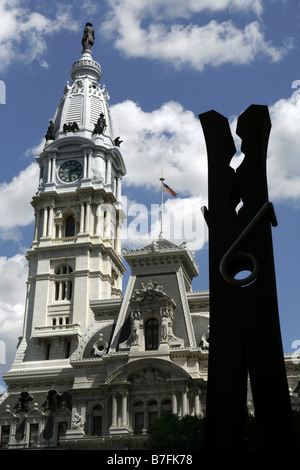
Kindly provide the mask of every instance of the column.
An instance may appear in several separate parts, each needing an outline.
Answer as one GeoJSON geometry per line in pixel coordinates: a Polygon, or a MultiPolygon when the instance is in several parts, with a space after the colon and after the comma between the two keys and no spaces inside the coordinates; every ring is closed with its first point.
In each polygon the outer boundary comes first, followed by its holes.
{"type": "Polygon", "coordinates": [[[49,208],[49,212],[48,227],[48,231],[47,235],[48,237],[52,237],[53,225],[53,218],[54,204],[52,203],[49,208]]]}
{"type": "Polygon", "coordinates": [[[177,402],[176,389],[172,389],[172,412],[173,414],[177,414],[178,413],[177,402]]]}
{"type": "Polygon", "coordinates": [[[128,393],[127,391],[123,391],[122,394],[122,427],[127,427],[127,401],[128,393]]]}
{"type": "Polygon", "coordinates": [[[106,217],[104,217],[104,228],[103,226],[104,232],[104,237],[105,239],[110,238],[111,218],[110,208],[108,207],[105,212],[106,212],[106,217]]]}
{"type": "Polygon", "coordinates": [[[47,233],[48,215],[48,208],[49,207],[45,206],[43,208],[43,229],[42,236],[45,237],[46,237],[47,233]]]}
{"type": "Polygon", "coordinates": [[[59,282],[58,285],[57,300],[62,300],[62,282],[59,282]]]}
{"type": "Polygon", "coordinates": [[[92,162],[92,154],[90,150],[87,155],[88,169],[87,177],[90,178],[91,178],[92,162]]]}
{"type": "Polygon", "coordinates": [[[58,237],[59,239],[62,238],[62,234],[63,222],[59,222],[58,225],[58,237]]]}
{"type": "Polygon", "coordinates": [[[51,182],[53,183],[55,182],[55,178],[56,164],[56,156],[54,153],[54,156],[52,158],[52,167],[51,178],[51,182]]]}
{"type": "Polygon", "coordinates": [[[87,175],[87,154],[85,151],[84,156],[84,163],[83,174],[83,178],[86,179],[87,175]]]}
{"type": "Polygon", "coordinates": [[[187,399],[187,387],[183,387],[182,390],[182,414],[183,418],[188,413],[188,409],[187,404],[188,406],[187,399]]]}
{"type": "Polygon", "coordinates": [[[117,427],[117,394],[114,392],[112,392],[112,426],[110,427],[117,427]]]}
{"type": "Polygon", "coordinates": [[[121,202],[121,191],[122,179],[121,175],[118,175],[117,180],[116,197],[117,201],[121,202]]]}
{"type": "Polygon", "coordinates": [[[80,233],[83,233],[84,231],[84,226],[85,206],[83,202],[81,202],[80,213],[80,233]]]}
{"type": "Polygon", "coordinates": [[[86,207],[85,222],[85,232],[89,232],[90,230],[90,218],[91,206],[91,202],[89,199],[86,203],[86,207]]]}
{"type": "Polygon", "coordinates": [[[200,394],[201,393],[199,389],[196,389],[195,392],[195,398],[194,396],[195,401],[194,405],[195,413],[196,416],[200,416],[202,417],[203,415],[201,407],[200,394]]]}
{"type": "Polygon", "coordinates": [[[51,181],[51,159],[49,155],[48,157],[48,164],[47,179],[47,183],[50,183],[51,181]]]}
{"type": "Polygon", "coordinates": [[[106,394],[105,398],[104,415],[104,422],[103,427],[104,433],[108,432],[109,430],[109,422],[110,422],[108,414],[109,406],[109,398],[106,394]]]}
{"type": "Polygon", "coordinates": [[[115,243],[115,249],[117,253],[121,253],[121,224],[120,215],[121,214],[117,213],[116,222],[116,226],[115,243]]]}
{"type": "Polygon", "coordinates": [[[107,158],[106,156],[106,181],[105,179],[106,184],[111,184],[111,159],[109,155],[107,158]]]}
{"type": "Polygon", "coordinates": [[[102,200],[104,199],[100,199],[96,200],[96,235],[101,236],[102,236],[103,232],[102,215],[103,217],[102,211],[102,207],[101,207],[104,201],[102,200]]]}
{"type": "Polygon", "coordinates": [[[142,432],[143,436],[144,435],[148,434],[149,426],[149,415],[148,410],[146,404],[144,407],[144,426],[142,432]]]}
{"type": "Polygon", "coordinates": [[[35,243],[38,239],[38,235],[40,219],[40,211],[37,207],[35,210],[35,222],[34,237],[34,241],[35,243]]]}

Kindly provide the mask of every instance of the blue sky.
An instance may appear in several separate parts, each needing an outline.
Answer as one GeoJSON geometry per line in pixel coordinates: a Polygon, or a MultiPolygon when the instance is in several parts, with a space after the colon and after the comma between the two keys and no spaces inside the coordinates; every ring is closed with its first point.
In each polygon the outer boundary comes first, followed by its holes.
{"type": "Polygon", "coordinates": [[[165,196],[164,235],[176,242],[186,241],[195,254],[200,273],[193,285],[194,290],[209,290],[207,233],[200,209],[207,201],[206,151],[198,114],[213,109],[229,118],[234,133],[237,116],[252,104],[268,105],[272,122],[268,154],[268,178],[270,199],[274,204],[279,224],[273,231],[278,296],[284,352],[295,352],[295,341],[300,341],[300,278],[299,274],[300,180],[300,4],[292,0],[153,0],[103,0],[59,1],[0,0],[0,78],[5,84],[5,95],[0,89],[0,146],[2,169],[0,176],[0,340],[6,349],[5,364],[0,364],[0,372],[7,370],[12,362],[18,338],[22,333],[27,271],[25,255],[33,237],[33,214],[30,201],[37,188],[38,176],[35,158],[43,148],[45,131],[60,101],[67,80],[71,81],[70,70],[72,63],[81,57],[81,38],[85,22],[92,21],[97,39],[92,49],[93,56],[102,66],[102,82],[109,92],[116,133],[124,140],[121,149],[128,172],[123,181],[123,194],[128,216],[124,229],[124,247],[140,247],[158,234],[159,226],[156,216],[150,219],[142,209],[156,208],[160,203],[160,177],[162,167],[167,184],[177,191],[178,197],[165,196]],[[135,231],[138,223],[140,230],[138,238],[135,231]]]}

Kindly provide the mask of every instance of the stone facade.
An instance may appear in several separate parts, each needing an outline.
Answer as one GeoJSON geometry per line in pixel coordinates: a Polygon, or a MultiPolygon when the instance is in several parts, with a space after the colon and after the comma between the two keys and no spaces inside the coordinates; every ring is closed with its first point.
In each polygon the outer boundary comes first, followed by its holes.
{"type": "MultiPolygon", "coordinates": [[[[67,83],[63,97],[48,130],[44,149],[37,159],[40,167],[38,190],[32,201],[35,213],[35,226],[33,244],[27,255],[29,266],[23,335],[20,339],[13,365],[4,378],[7,384],[7,393],[0,398],[0,448],[18,449],[33,448],[95,449],[143,449],[151,422],[168,410],[182,417],[188,414],[204,417],[209,346],[209,295],[208,291],[192,292],[192,281],[199,272],[193,256],[184,244],[179,246],[161,238],[140,249],[122,251],[130,269],[130,278],[123,296],[122,279],[125,269],[121,253],[120,229],[124,216],[121,200],[121,182],[126,170],[109,111],[107,90],[99,85],[101,66],[92,59],[91,52],[88,48],[71,68],[72,84],[67,83]]],[[[288,355],[286,361],[294,409],[299,407],[298,390],[299,368],[288,355]]],[[[226,351],[224,351],[224,367],[226,367],[226,351]]],[[[251,396],[249,396],[249,408],[251,413],[251,396]]]]}

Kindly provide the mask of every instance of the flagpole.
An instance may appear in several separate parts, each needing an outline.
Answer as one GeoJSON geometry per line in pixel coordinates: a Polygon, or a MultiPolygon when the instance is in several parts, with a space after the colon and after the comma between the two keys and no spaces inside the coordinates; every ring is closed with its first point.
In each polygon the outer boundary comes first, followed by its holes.
{"type": "Polygon", "coordinates": [[[161,185],[161,213],[160,211],[161,219],[161,228],[160,232],[159,239],[162,239],[163,235],[163,180],[164,182],[163,173],[163,169],[161,169],[161,179],[160,177],[161,185]]]}

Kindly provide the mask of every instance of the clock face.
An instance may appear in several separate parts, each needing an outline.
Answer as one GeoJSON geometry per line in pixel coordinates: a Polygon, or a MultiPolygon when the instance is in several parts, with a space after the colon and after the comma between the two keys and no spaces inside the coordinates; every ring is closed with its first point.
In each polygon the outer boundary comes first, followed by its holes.
{"type": "Polygon", "coordinates": [[[72,160],[71,160],[62,164],[59,169],[59,178],[64,182],[73,182],[77,180],[81,177],[82,173],[82,166],[80,162],[72,160]]]}

